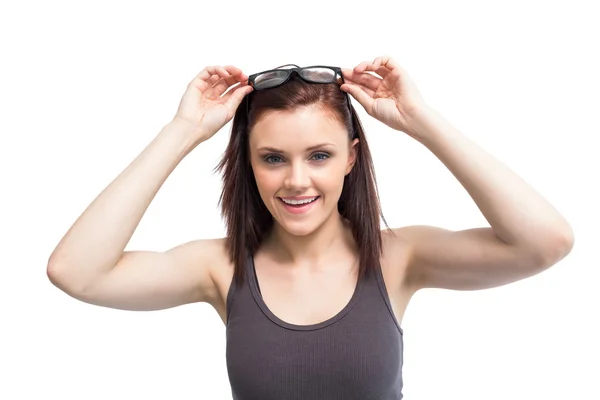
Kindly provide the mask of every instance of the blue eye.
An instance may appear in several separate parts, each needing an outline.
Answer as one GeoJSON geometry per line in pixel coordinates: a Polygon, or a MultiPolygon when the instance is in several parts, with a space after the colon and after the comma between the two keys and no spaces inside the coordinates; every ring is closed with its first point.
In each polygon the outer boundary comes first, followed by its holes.
{"type": "Polygon", "coordinates": [[[271,164],[276,163],[281,161],[281,157],[276,155],[269,155],[264,158],[264,159],[266,162],[271,164]],[[274,159],[276,160],[273,160],[274,159]]]}
{"type": "MultiPolygon", "coordinates": [[[[278,155],[277,155],[272,154],[268,155],[263,158],[266,163],[271,164],[275,164],[280,163],[284,161],[282,157],[278,155]]],[[[330,158],[330,155],[326,153],[314,153],[311,158],[312,160],[320,162],[330,158]]]]}
{"type": "Polygon", "coordinates": [[[317,161],[324,161],[324,160],[329,158],[330,156],[329,154],[323,153],[317,153],[313,155],[313,158],[317,161]]]}

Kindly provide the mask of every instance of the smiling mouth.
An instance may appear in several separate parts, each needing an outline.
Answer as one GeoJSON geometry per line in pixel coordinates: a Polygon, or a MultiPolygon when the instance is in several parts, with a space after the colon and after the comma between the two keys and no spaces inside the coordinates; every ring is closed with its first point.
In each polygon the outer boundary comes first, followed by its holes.
{"type": "Polygon", "coordinates": [[[283,203],[288,206],[295,207],[300,207],[305,206],[312,203],[316,201],[320,196],[314,196],[314,197],[299,199],[298,200],[294,199],[284,199],[280,197],[277,198],[283,203]]]}

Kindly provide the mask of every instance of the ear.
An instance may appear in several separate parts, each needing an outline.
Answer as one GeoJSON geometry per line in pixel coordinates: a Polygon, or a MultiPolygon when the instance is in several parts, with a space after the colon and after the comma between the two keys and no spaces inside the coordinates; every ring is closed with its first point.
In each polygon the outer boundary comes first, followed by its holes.
{"type": "Polygon", "coordinates": [[[355,138],[349,143],[349,147],[348,158],[346,168],[345,175],[348,175],[351,171],[356,161],[357,157],[359,143],[359,139],[355,138]]]}

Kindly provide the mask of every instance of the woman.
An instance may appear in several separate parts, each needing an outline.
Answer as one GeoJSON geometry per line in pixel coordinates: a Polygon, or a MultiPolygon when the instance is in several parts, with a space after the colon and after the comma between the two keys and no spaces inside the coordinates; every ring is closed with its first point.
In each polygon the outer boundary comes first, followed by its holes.
{"type": "Polygon", "coordinates": [[[426,104],[404,69],[389,57],[379,57],[349,70],[329,67],[283,69],[247,76],[234,66],[205,68],[188,86],[175,116],[141,154],[95,199],[65,235],[49,259],[48,276],[55,285],[73,297],[92,304],[128,310],[157,310],[195,302],[207,302],[217,310],[227,328],[227,365],[234,399],[398,399],[402,397],[402,318],[412,295],[421,288],[476,290],[507,284],[537,274],[565,257],[574,245],[571,227],[558,212],[521,179],[446,122],[442,116],[426,104]],[[369,150],[360,123],[348,100],[350,93],[372,117],[422,143],[440,159],[467,190],[492,227],[456,231],[426,226],[412,226],[380,231],[380,211],[369,150]],[[231,139],[219,168],[225,173],[221,203],[228,228],[227,238],[192,241],[165,252],[123,251],[148,206],[170,173],[189,152],[220,130],[234,116],[231,139]]]}

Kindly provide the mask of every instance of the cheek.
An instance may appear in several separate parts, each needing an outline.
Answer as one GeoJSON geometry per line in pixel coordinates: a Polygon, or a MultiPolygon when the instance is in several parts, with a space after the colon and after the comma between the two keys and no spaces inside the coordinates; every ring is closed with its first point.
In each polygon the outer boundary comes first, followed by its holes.
{"type": "Polygon", "coordinates": [[[254,171],[254,175],[257,186],[260,194],[264,197],[272,197],[275,192],[279,191],[280,184],[277,175],[274,171],[267,170],[263,168],[255,168],[254,171]]]}
{"type": "Polygon", "coordinates": [[[345,174],[345,169],[344,165],[332,165],[327,168],[317,171],[319,172],[315,175],[314,184],[322,190],[336,195],[340,194],[343,187],[344,178],[345,174]]]}

